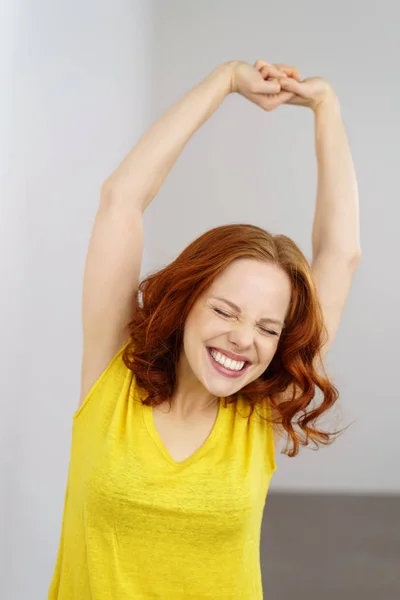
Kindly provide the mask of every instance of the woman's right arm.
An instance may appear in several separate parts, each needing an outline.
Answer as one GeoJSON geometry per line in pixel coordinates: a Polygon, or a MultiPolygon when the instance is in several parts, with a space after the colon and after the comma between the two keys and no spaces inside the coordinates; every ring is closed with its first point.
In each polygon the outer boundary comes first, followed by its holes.
{"type": "Polygon", "coordinates": [[[87,254],[83,286],[82,322],[83,328],[83,353],[80,403],[116,353],[129,338],[127,326],[133,317],[133,300],[137,291],[141,267],[143,243],[142,214],[157,193],[185,145],[193,135],[212,115],[232,89],[232,74],[236,61],[230,61],[219,66],[157,119],[102,186],[100,201],[87,254]]]}

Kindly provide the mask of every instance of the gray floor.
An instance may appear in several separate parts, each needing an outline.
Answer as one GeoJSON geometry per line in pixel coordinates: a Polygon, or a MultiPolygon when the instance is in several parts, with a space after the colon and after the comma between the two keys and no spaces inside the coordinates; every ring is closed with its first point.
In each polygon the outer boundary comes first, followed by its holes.
{"type": "Polygon", "coordinates": [[[339,598],[353,600],[400,600],[400,496],[382,497],[339,495],[307,495],[279,494],[271,492],[268,496],[264,516],[261,544],[264,596],[265,600],[335,600],[339,598]]]}

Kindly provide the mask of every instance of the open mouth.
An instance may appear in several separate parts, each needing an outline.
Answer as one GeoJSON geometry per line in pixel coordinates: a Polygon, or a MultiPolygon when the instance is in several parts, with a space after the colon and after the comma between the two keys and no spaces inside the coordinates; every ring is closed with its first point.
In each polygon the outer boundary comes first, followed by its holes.
{"type": "Polygon", "coordinates": [[[215,370],[224,375],[230,377],[236,378],[241,376],[249,368],[251,363],[247,361],[245,361],[241,369],[233,369],[225,366],[221,364],[212,356],[212,352],[218,352],[211,347],[207,347],[207,353],[209,357],[211,363],[215,370]]]}

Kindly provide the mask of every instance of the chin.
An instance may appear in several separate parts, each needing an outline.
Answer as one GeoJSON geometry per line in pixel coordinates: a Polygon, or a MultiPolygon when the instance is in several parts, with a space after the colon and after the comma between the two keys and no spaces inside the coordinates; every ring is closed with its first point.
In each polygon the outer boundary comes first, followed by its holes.
{"type": "Polygon", "coordinates": [[[238,392],[243,386],[236,385],[230,384],[226,384],[214,382],[206,384],[206,382],[203,382],[204,387],[206,388],[208,392],[214,396],[221,397],[227,397],[232,395],[238,392]]]}
{"type": "Polygon", "coordinates": [[[232,379],[226,378],[218,374],[215,375],[203,372],[201,377],[199,379],[206,390],[211,394],[220,397],[227,397],[239,391],[249,383],[248,378],[244,379],[240,378],[236,379],[232,379]]]}

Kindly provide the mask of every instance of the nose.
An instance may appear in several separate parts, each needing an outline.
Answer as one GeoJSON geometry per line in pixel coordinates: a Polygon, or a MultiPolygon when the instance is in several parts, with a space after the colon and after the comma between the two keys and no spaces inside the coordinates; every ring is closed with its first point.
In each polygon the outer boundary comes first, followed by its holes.
{"type": "Polygon", "coordinates": [[[244,324],[236,324],[230,331],[228,337],[229,341],[233,344],[238,348],[243,349],[247,349],[251,347],[253,343],[254,339],[254,330],[252,326],[244,324]]]}

